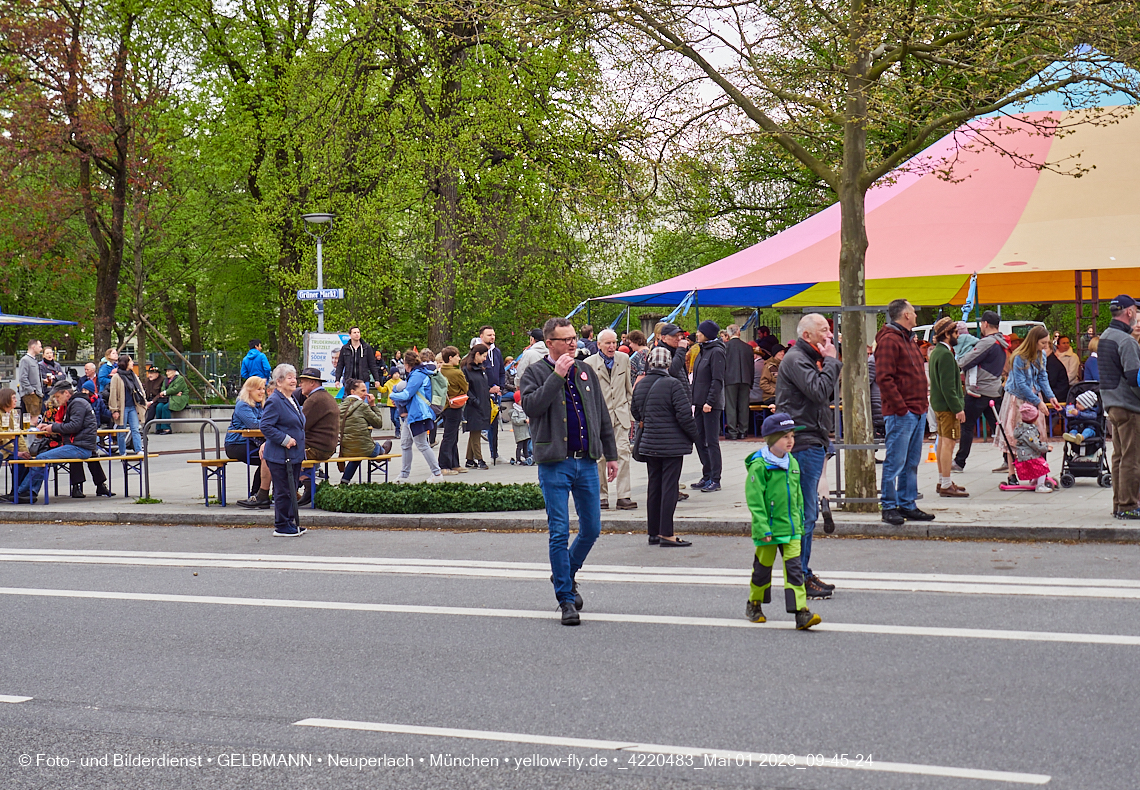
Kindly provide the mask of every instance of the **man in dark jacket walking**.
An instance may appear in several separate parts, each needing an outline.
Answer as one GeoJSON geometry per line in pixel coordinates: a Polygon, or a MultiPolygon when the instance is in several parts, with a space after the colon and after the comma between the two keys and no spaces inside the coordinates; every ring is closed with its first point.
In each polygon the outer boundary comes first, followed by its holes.
{"type": "MultiPolygon", "coordinates": [[[[37,460],[69,459],[86,460],[95,452],[97,445],[97,421],[89,403],[82,398],[73,398],[73,385],[66,380],[54,386],[48,396],[56,396],[60,409],[64,415],[62,421],[40,425],[40,431],[60,436],[63,443],[36,456],[37,460]]],[[[10,503],[14,501],[36,503],[39,488],[47,473],[47,467],[33,467],[21,482],[17,493],[0,496],[0,501],[10,503]]]]}
{"type": "Polygon", "coordinates": [[[607,480],[613,483],[618,473],[618,454],[611,421],[596,374],[590,366],[576,361],[577,337],[573,327],[566,318],[551,318],[544,325],[543,332],[549,355],[527,367],[519,384],[522,408],[529,417],[540,486],[543,492],[548,519],[549,551],[553,582],[563,625],[579,625],[579,611],[583,604],[575,579],[600,531],[601,515],[598,470],[598,459],[606,458],[607,480]],[[572,493],[578,518],[578,534],[572,546],[568,547],[569,525],[569,497],[572,493]]]}
{"type": "Polygon", "coordinates": [[[719,338],[719,326],[711,320],[707,320],[698,325],[697,340],[702,345],[693,368],[692,397],[699,437],[697,450],[702,463],[702,479],[691,486],[703,492],[718,492],[721,487],[722,461],[719,440],[722,416],[725,400],[724,384],[725,380],[725,345],[719,338]]]}
{"type": "Polygon", "coordinates": [[[751,346],[740,338],[740,328],[733,323],[726,328],[730,338],[726,345],[725,390],[726,425],[725,432],[726,439],[733,440],[740,439],[747,435],[749,415],[749,392],[753,385],[755,371],[753,350],[751,346]]]}
{"type": "Polygon", "coordinates": [[[926,425],[928,389],[925,365],[912,331],[917,321],[916,311],[906,299],[896,299],[888,305],[888,322],[876,336],[876,377],[880,390],[886,433],[886,449],[881,490],[882,521],[899,527],[906,521],[933,521],[935,516],[916,508],[918,468],[926,425]]]}
{"type": "Polygon", "coordinates": [[[1140,388],[1137,383],[1140,372],[1140,349],[1133,333],[1140,308],[1134,299],[1126,295],[1119,295],[1110,304],[1110,311],[1113,319],[1101,336],[1098,347],[1101,401],[1113,430],[1113,455],[1111,461],[1111,470],[1113,494],[1113,516],[1119,519],[1140,520],[1140,410],[1140,388]]]}
{"type": "Polygon", "coordinates": [[[350,341],[340,349],[335,370],[333,376],[334,381],[342,386],[349,379],[357,379],[368,385],[370,375],[378,387],[383,380],[380,374],[379,367],[374,349],[366,342],[362,341],[360,328],[355,326],[350,329],[350,341]]]}
{"type": "Polygon", "coordinates": [[[1008,356],[1009,347],[1006,338],[999,331],[1000,317],[995,311],[985,311],[980,326],[982,338],[965,354],[958,360],[958,365],[965,375],[965,420],[962,426],[960,444],[953,463],[953,472],[963,471],[971,450],[976,421],[985,414],[993,431],[997,423],[995,408],[999,410],[1004,392],[1001,379],[1008,356]],[[989,406],[992,400],[995,407],[989,406]]]}
{"type": "Polygon", "coordinates": [[[799,429],[792,454],[800,468],[800,483],[804,506],[804,533],[801,539],[801,559],[807,595],[811,598],[830,598],[835,585],[826,584],[810,570],[810,562],[813,532],[819,515],[819,482],[823,472],[833,424],[831,405],[842,368],[832,341],[832,332],[825,317],[817,312],[804,315],[797,327],[797,341],[786,352],[779,368],[775,397],[776,411],[790,415],[799,429]]]}

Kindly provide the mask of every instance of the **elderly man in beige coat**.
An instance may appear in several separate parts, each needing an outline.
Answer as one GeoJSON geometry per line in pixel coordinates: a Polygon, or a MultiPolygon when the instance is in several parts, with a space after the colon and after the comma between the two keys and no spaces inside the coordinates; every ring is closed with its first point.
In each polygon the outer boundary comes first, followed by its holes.
{"type": "MultiPolygon", "coordinates": [[[[598,336],[598,352],[586,358],[585,362],[595,370],[600,383],[603,399],[608,408],[618,450],[618,475],[614,483],[616,490],[616,510],[635,510],[638,504],[630,499],[631,490],[630,473],[631,450],[629,438],[631,422],[631,407],[633,388],[630,360],[628,354],[618,351],[618,337],[613,330],[605,329],[598,336]]],[[[608,489],[603,459],[599,463],[601,507],[606,510],[609,506],[608,489]]]]}

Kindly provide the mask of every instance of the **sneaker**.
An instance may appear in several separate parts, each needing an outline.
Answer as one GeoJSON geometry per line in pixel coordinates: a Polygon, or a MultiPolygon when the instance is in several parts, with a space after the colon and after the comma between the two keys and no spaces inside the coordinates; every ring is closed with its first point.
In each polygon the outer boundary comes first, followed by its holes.
{"type": "Polygon", "coordinates": [[[814,574],[808,578],[817,586],[825,590],[831,591],[835,591],[835,585],[826,583],[822,581],[819,577],[814,574]]]}
{"type": "Polygon", "coordinates": [[[746,605],[745,614],[745,618],[751,622],[756,623],[766,623],[766,618],[762,611],[761,602],[757,601],[749,600],[746,605]]]}
{"type": "Polygon", "coordinates": [[[707,485],[709,481],[705,478],[701,478],[698,482],[691,484],[689,488],[697,490],[703,489],[707,485]]]}
{"type": "Polygon", "coordinates": [[[1082,444],[1084,439],[1083,435],[1070,432],[1067,432],[1062,435],[1064,441],[1074,444],[1082,444]]]}
{"type": "Polygon", "coordinates": [[[1040,484],[1035,490],[1036,493],[1052,493],[1055,489],[1046,484],[1040,484]]]}
{"type": "Polygon", "coordinates": [[[956,461],[952,461],[952,473],[961,473],[965,471],[963,466],[962,466],[956,461]]]}
{"type": "MultiPolygon", "coordinates": [[[[1140,507],[1135,507],[1125,511],[1116,512],[1113,514],[1115,519],[1130,520],[1140,520],[1140,507]]],[[[5,501],[11,501],[9,499],[5,501]]]]}
{"type": "Polygon", "coordinates": [[[796,612],[795,618],[797,630],[805,630],[821,623],[821,618],[817,615],[805,609],[796,612]]]}
{"type": "Polygon", "coordinates": [[[911,509],[899,508],[898,512],[908,521],[922,521],[926,522],[936,520],[934,515],[921,510],[916,507],[911,509]]]}
{"type": "Polygon", "coordinates": [[[994,473],[1005,473],[1009,471],[1008,465],[1008,461],[1003,461],[1002,465],[991,470],[994,473]]]}
{"type": "Polygon", "coordinates": [[[426,482],[431,483],[439,483],[444,482],[444,477],[441,469],[441,474],[432,475],[426,482]]]}
{"type": "Polygon", "coordinates": [[[481,460],[477,462],[476,468],[480,470],[486,470],[489,468],[485,461],[481,460]]]}
{"type": "Polygon", "coordinates": [[[295,528],[291,531],[280,531],[276,529],[272,533],[274,537],[297,537],[303,535],[307,530],[303,528],[299,529],[295,528]]]}
{"type": "Polygon", "coordinates": [[[709,481],[705,486],[699,490],[703,493],[716,492],[721,490],[721,483],[713,481],[709,481]]]}
{"type": "Polygon", "coordinates": [[[394,482],[398,484],[408,484],[412,483],[410,477],[401,477],[396,478],[394,482]]]}
{"type": "Polygon", "coordinates": [[[478,468],[478,464],[474,460],[468,459],[465,463],[466,468],[471,469],[478,468]]]}
{"type": "Polygon", "coordinates": [[[883,522],[896,526],[902,526],[906,520],[896,507],[882,510],[881,517],[883,522]]]}
{"type": "Polygon", "coordinates": [[[822,600],[831,598],[832,594],[831,590],[826,589],[813,581],[817,578],[813,576],[805,581],[805,590],[808,598],[822,600]]]}
{"type": "Polygon", "coordinates": [[[572,601],[563,601],[558,604],[561,612],[561,624],[565,626],[576,626],[580,624],[580,617],[576,608],[572,601]]]}

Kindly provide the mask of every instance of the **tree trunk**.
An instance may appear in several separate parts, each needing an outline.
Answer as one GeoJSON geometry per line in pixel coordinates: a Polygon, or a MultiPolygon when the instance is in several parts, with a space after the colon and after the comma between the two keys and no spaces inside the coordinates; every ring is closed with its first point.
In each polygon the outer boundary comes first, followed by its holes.
{"type": "MultiPolygon", "coordinates": [[[[853,0],[851,18],[844,138],[844,159],[839,191],[841,211],[841,246],[839,268],[840,300],[845,310],[841,321],[843,358],[842,383],[844,444],[873,444],[873,426],[871,417],[865,313],[850,308],[865,307],[865,258],[868,245],[865,217],[866,171],[867,75],[871,62],[866,33],[866,8],[861,0],[853,0]]],[[[874,499],[877,495],[876,474],[873,451],[857,450],[844,453],[845,497],[855,499],[874,499]]],[[[857,512],[873,512],[879,508],[873,503],[853,503],[844,509],[857,512]]]]}
{"type": "Polygon", "coordinates": [[[173,310],[173,306],[170,300],[168,291],[163,291],[160,297],[160,302],[166,322],[167,335],[173,346],[180,352],[185,352],[181,330],[173,310]]]}
{"type": "Polygon", "coordinates": [[[188,297],[187,308],[188,322],[190,334],[190,350],[192,353],[201,354],[203,350],[202,344],[200,324],[197,303],[197,298],[196,285],[192,282],[187,282],[187,286],[188,297]]]}

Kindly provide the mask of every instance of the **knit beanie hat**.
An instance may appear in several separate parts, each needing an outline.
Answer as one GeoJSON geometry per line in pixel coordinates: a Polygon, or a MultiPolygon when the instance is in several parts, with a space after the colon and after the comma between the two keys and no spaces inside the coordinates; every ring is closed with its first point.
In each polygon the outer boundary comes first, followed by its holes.
{"type": "Polygon", "coordinates": [[[719,326],[712,320],[705,320],[699,324],[698,331],[708,340],[716,339],[720,330],[719,326]]]}
{"type": "Polygon", "coordinates": [[[1029,403],[1023,403],[1020,408],[1020,413],[1021,417],[1024,422],[1036,422],[1039,414],[1039,410],[1037,406],[1029,403]]]}

